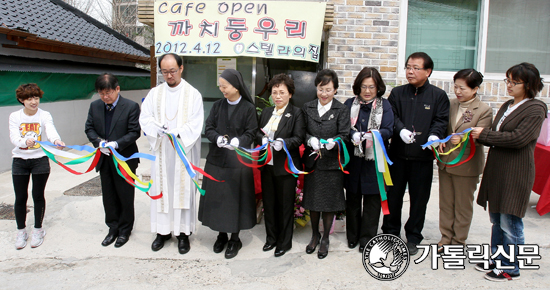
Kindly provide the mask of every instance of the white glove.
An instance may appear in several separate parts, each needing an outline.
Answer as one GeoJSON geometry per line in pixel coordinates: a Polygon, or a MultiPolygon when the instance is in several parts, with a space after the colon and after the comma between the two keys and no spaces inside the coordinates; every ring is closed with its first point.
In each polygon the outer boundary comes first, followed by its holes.
{"type": "Polygon", "coordinates": [[[105,147],[111,147],[115,149],[118,149],[118,143],[115,141],[110,141],[112,142],[107,142],[105,145],[105,147]]]}
{"type": "Polygon", "coordinates": [[[358,145],[360,144],[362,140],[361,139],[361,133],[359,132],[355,132],[352,136],[352,140],[353,144],[357,146],[358,145]]]}
{"type": "Polygon", "coordinates": [[[277,138],[273,143],[273,147],[276,151],[280,151],[283,147],[283,139],[281,138],[277,138]]]}
{"type": "Polygon", "coordinates": [[[262,139],[262,146],[268,143],[268,137],[264,136],[262,139]]]}
{"type": "MultiPolygon", "coordinates": [[[[440,138],[434,135],[430,135],[428,138],[428,142],[437,140],[440,138]]],[[[440,143],[441,142],[435,142],[430,146],[427,147],[431,150],[432,150],[432,147],[438,147],[440,143]]]]}
{"type": "Polygon", "coordinates": [[[372,133],[370,133],[366,132],[368,133],[363,133],[362,140],[367,140],[371,141],[373,140],[373,136],[372,133]]]}
{"type": "Polygon", "coordinates": [[[231,150],[235,150],[236,149],[234,148],[239,146],[239,140],[235,137],[231,139],[230,143],[225,145],[224,148],[231,150]]]}
{"type": "Polygon", "coordinates": [[[109,148],[105,148],[101,147],[100,149],[101,153],[106,154],[104,155],[110,156],[110,152],[109,148]]]}
{"type": "Polygon", "coordinates": [[[157,131],[157,135],[160,136],[164,136],[166,132],[166,127],[161,125],[159,124],[161,123],[155,122],[155,127],[157,131]]]}
{"type": "Polygon", "coordinates": [[[319,139],[315,137],[311,137],[308,142],[310,146],[314,150],[319,150],[320,148],[320,143],[319,139]]]}
{"type": "Polygon", "coordinates": [[[330,138],[326,141],[329,143],[325,144],[325,147],[327,150],[331,150],[335,147],[336,143],[337,142],[334,142],[333,138],[330,138]]]}
{"type": "Polygon", "coordinates": [[[403,141],[405,144],[409,144],[413,143],[414,137],[413,133],[410,131],[406,129],[402,129],[400,132],[400,136],[403,141]]]}
{"type": "Polygon", "coordinates": [[[227,138],[226,138],[223,136],[219,136],[217,139],[217,145],[219,148],[223,148],[227,143],[227,138]]]}

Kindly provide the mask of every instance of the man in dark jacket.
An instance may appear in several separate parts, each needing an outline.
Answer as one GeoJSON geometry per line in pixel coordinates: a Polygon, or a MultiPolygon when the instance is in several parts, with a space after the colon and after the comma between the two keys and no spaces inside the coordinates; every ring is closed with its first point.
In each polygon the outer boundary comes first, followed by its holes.
{"type": "Polygon", "coordinates": [[[431,75],[433,68],[433,61],[425,52],[415,52],[408,57],[406,67],[406,76],[409,83],[393,89],[388,99],[392,106],[394,114],[394,127],[393,136],[390,147],[390,159],[395,163],[390,167],[390,171],[394,185],[388,191],[388,205],[390,214],[384,217],[382,229],[384,233],[399,236],[401,227],[401,214],[404,194],[408,183],[410,200],[410,209],[409,218],[405,226],[405,230],[409,251],[412,256],[418,252],[417,246],[423,239],[421,232],[424,225],[427,204],[429,200],[433,173],[433,153],[429,150],[422,150],[421,145],[431,141],[444,138],[449,118],[449,100],[447,94],[442,90],[430,84],[427,78],[431,75]]]}
{"type": "MultiPolygon", "coordinates": [[[[109,228],[109,233],[102,242],[102,246],[107,246],[116,241],[115,247],[122,247],[128,240],[134,225],[134,187],[126,182],[118,173],[110,154],[110,150],[103,147],[112,147],[126,158],[139,151],[136,142],[140,135],[141,129],[139,123],[140,107],[136,102],[123,98],[120,94],[120,87],[117,79],[114,75],[106,73],[98,77],[95,83],[95,87],[101,99],[91,102],[85,128],[85,132],[89,140],[93,143],[94,147],[101,147],[102,155],[96,167],[100,174],[101,181],[103,202],[105,213],[105,222],[109,228]]],[[[138,159],[131,159],[126,162],[133,173],[138,167],[138,159]]]]}

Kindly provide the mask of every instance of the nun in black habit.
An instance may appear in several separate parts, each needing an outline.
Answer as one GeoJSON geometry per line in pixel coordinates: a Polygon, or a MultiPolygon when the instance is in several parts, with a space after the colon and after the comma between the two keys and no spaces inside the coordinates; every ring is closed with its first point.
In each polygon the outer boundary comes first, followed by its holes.
{"type": "Polygon", "coordinates": [[[205,134],[211,143],[206,160],[205,171],[219,180],[225,180],[225,182],[218,182],[203,178],[203,187],[206,194],[200,198],[198,218],[204,225],[219,233],[213,248],[214,253],[219,253],[223,251],[226,244],[225,258],[230,259],[236,256],[242,245],[239,236],[239,231],[253,228],[256,223],[256,209],[253,170],[239,162],[233,146],[251,148],[258,127],[255,106],[239,72],[233,69],[226,69],[219,78],[219,87],[225,98],[217,101],[213,105],[205,125],[205,134]],[[227,233],[231,233],[230,240],[227,233]]]}

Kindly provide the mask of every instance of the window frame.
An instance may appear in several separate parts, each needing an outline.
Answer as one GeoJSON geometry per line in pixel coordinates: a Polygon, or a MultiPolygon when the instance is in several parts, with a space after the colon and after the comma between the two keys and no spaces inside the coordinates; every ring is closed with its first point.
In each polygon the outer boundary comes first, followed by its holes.
{"type": "MultiPolygon", "coordinates": [[[[505,79],[505,72],[499,73],[485,73],[486,65],[487,41],[490,0],[480,0],[481,11],[480,12],[480,29],[478,42],[476,67],[473,67],[484,75],[484,80],[491,81],[505,79]]],[[[408,0],[401,0],[400,7],[399,32],[398,53],[398,59],[397,78],[407,78],[404,69],[407,56],[406,53],[407,35],[408,15],[408,0]]],[[[454,75],[457,71],[439,71],[434,69],[430,78],[437,79],[452,79],[454,75]]],[[[545,80],[550,79],[550,75],[541,75],[545,80]]]]}

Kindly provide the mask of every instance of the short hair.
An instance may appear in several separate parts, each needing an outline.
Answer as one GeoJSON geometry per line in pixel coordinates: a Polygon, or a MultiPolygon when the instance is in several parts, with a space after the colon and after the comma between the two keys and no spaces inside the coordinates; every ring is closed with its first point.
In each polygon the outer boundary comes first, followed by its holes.
{"type": "Polygon", "coordinates": [[[434,68],[434,64],[432,59],[429,55],[424,52],[415,52],[408,56],[405,65],[408,63],[409,59],[419,59],[417,58],[423,59],[423,63],[424,69],[431,69],[430,76],[434,68]]]}
{"type": "Polygon", "coordinates": [[[535,98],[538,93],[542,90],[544,85],[543,80],[540,76],[539,70],[531,63],[524,62],[513,66],[506,71],[506,77],[509,79],[511,75],[514,81],[523,82],[527,97],[531,99],[535,98]]]}
{"type": "Polygon", "coordinates": [[[271,93],[273,87],[276,87],[282,84],[284,84],[287,88],[290,95],[293,95],[295,91],[295,87],[294,82],[291,77],[283,73],[275,75],[268,84],[268,91],[271,93]]]}
{"type": "Polygon", "coordinates": [[[39,87],[36,83],[30,83],[26,84],[23,84],[19,86],[16,90],[16,98],[22,105],[24,100],[31,98],[36,97],[42,98],[44,93],[39,87]]]}
{"type": "Polygon", "coordinates": [[[483,80],[483,75],[479,72],[474,69],[463,69],[459,71],[453,76],[453,81],[457,82],[456,81],[457,79],[461,79],[465,81],[467,85],[470,89],[473,89],[480,86],[482,84],[483,80]]]}
{"type": "Polygon", "coordinates": [[[386,87],[384,82],[380,74],[376,68],[372,67],[364,67],[359,73],[356,78],[352,87],[353,91],[356,96],[360,95],[361,91],[361,86],[364,79],[368,78],[372,78],[377,88],[377,96],[379,97],[384,95],[386,91],[386,87]]]}
{"type": "Polygon", "coordinates": [[[97,77],[95,84],[95,90],[98,92],[102,90],[115,90],[119,85],[118,80],[113,74],[109,73],[105,73],[97,77]]]}
{"type": "Polygon", "coordinates": [[[330,69],[323,69],[317,73],[316,77],[314,82],[315,86],[321,85],[322,86],[327,84],[331,82],[332,80],[335,91],[339,86],[338,81],[338,77],[335,71],[334,71],[330,69]]]}
{"type": "Polygon", "coordinates": [[[167,56],[171,56],[176,60],[178,68],[182,66],[183,65],[183,61],[182,57],[174,53],[168,53],[161,55],[158,59],[158,67],[161,68],[161,63],[163,59],[167,56]]]}

